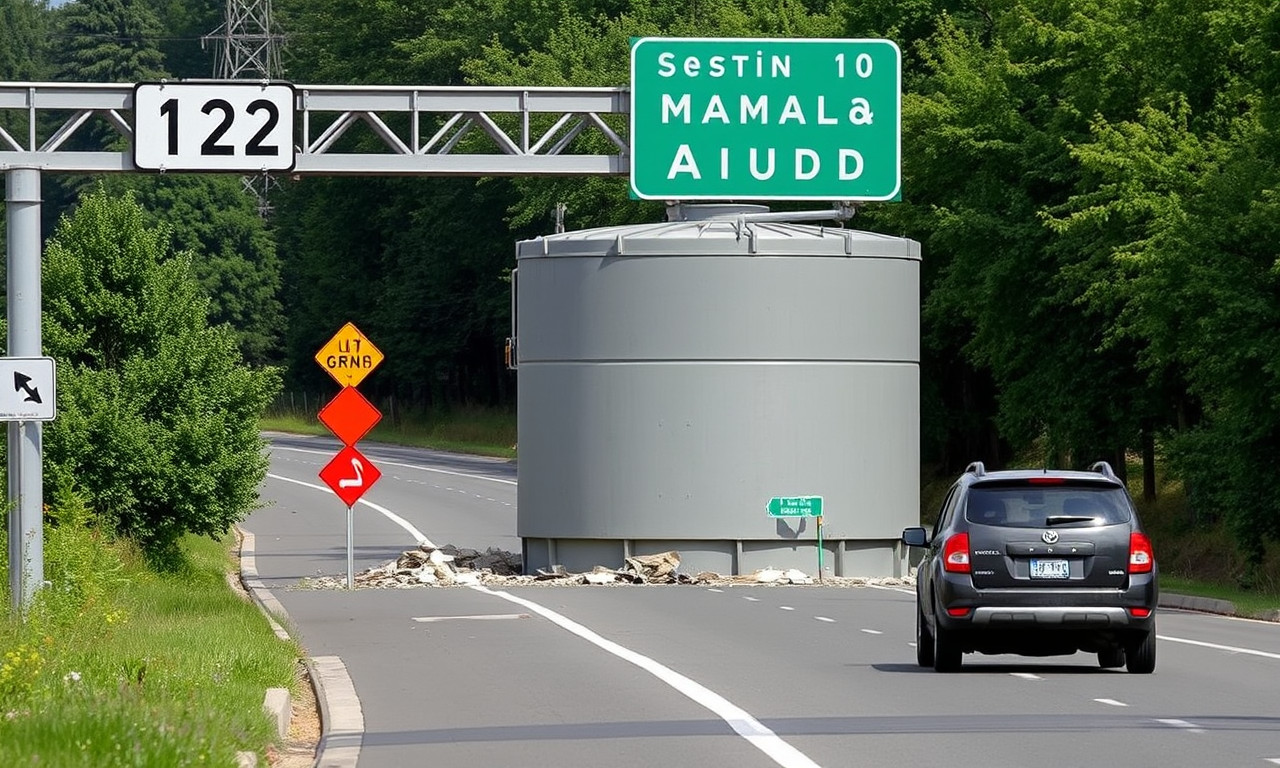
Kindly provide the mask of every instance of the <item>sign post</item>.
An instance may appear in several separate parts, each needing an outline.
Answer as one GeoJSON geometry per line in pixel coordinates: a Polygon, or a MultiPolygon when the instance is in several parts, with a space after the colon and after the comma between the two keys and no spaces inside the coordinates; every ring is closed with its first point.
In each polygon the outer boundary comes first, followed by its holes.
{"type": "Polygon", "coordinates": [[[354,388],[383,360],[383,354],[349,321],[317,352],[315,359],[343,388],[318,414],[319,418],[342,442],[344,447],[318,474],[347,507],[347,536],[346,589],[353,589],[354,504],[381,476],[381,471],[355,448],[355,443],[380,421],[381,413],[354,388]]]}
{"type": "Polygon", "coordinates": [[[823,496],[794,496],[792,497],[772,497],[766,507],[770,517],[816,517],[817,541],[817,556],[818,582],[823,580],[823,496]]]}
{"type": "Polygon", "coordinates": [[[901,53],[894,41],[878,39],[639,38],[631,47],[631,187],[636,198],[672,200],[758,199],[887,201],[899,198],[901,177],[901,53]]]}

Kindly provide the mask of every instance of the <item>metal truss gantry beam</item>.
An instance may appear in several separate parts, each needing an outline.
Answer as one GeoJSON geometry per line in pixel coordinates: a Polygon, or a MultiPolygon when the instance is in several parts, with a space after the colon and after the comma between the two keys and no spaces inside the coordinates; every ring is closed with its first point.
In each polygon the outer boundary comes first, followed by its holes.
{"type": "MultiPolygon", "coordinates": [[[[629,143],[619,131],[631,109],[628,88],[613,88],[297,85],[297,107],[295,175],[450,175],[455,176],[622,175],[629,174],[629,143]],[[362,142],[360,151],[338,151],[342,138],[361,123],[381,142],[362,142]],[[594,133],[605,140],[596,144],[618,150],[615,154],[575,154],[575,139],[594,133]]],[[[44,171],[90,173],[133,172],[133,84],[0,83],[0,170],[35,167],[44,171]],[[124,149],[107,148],[122,139],[128,144],[124,149]]]]}

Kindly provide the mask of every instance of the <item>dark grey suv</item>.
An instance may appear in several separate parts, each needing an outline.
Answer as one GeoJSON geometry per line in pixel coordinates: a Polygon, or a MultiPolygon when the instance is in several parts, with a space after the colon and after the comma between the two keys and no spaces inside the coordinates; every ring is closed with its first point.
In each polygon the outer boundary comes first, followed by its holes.
{"type": "Polygon", "coordinates": [[[1130,673],[1152,673],[1156,658],[1155,614],[1158,598],[1157,569],[1150,540],[1142,530],[1132,499],[1109,465],[1101,461],[1086,471],[1014,470],[989,472],[977,461],[951,486],[931,535],[921,526],[903,530],[903,543],[926,549],[917,571],[917,663],[941,672],[959,670],[964,652],[1044,656],[1072,654],[1081,651],[1096,653],[1102,668],[1126,667],[1130,673]]]}

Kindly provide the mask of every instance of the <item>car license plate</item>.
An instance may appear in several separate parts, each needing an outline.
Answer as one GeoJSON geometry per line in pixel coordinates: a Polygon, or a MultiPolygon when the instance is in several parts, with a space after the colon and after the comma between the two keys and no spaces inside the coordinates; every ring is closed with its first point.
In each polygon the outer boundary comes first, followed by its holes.
{"type": "Polygon", "coordinates": [[[1069,561],[1064,559],[1030,559],[1030,577],[1034,579],[1068,579],[1070,576],[1069,561]]]}

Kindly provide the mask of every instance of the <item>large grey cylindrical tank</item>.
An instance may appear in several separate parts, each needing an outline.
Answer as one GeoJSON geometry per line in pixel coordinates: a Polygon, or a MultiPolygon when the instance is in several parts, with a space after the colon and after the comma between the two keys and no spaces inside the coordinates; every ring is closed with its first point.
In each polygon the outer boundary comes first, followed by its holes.
{"type": "Polygon", "coordinates": [[[842,576],[896,576],[904,569],[899,533],[919,520],[919,245],[916,241],[841,228],[746,220],[732,215],[712,219],[567,232],[518,243],[515,295],[519,468],[518,527],[527,571],[559,564],[573,571],[622,566],[625,556],[679,550],[683,571],[746,574],[765,567],[796,568],[815,576],[818,552],[813,518],[771,517],[766,509],[772,497],[823,496],[824,574],[842,576]]]}

